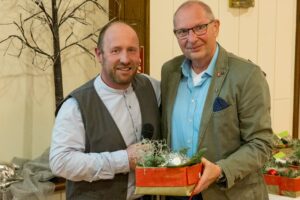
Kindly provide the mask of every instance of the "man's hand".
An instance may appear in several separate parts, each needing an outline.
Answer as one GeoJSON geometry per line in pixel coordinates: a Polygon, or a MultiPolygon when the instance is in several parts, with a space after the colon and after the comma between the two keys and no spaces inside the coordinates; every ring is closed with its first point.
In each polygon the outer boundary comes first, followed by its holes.
{"type": "Polygon", "coordinates": [[[126,149],[128,157],[130,169],[133,170],[135,170],[137,161],[141,155],[140,151],[146,151],[149,146],[149,145],[138,143],[134,144],[131,145],[127,147],[129,148],[126,149]]]}
{"type": "Polygon", "coordinates": [[[194,189],[193,194],[197,194],[208,188],[212,183],[216,181],[221,174],[222,172],[221,168],[217,165],[209,161],[203,157],[201,161],[203,165],[203,173],[198,175],[200,179],[199,181],[194,189]]]}

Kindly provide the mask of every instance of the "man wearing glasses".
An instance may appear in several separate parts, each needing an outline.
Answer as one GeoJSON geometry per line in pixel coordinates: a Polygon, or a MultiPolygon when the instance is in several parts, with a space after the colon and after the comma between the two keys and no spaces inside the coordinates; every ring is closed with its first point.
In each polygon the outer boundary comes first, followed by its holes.
{"type": "MultiPolygon", "coordinates": [[[[161,83],[162,95],[162,131],[173,151],[188,147],[188,155],[192,156],[200,149],[206,146],[207,150],[202,161],[205,169],[200,175],[200,179],[193,192],[195,195],[192,199],[217,200],[247,200],[262,200],[269,199],[261,171],[262,166],[271,157],[271,146],[272,132],[270,114],[270,97],[268,85],[263,72],[258,66],[251,62],[236,56],[228,52],[216,41],[219,31],[220,22],[214,16],[209,6],[200,1],[186,1],[177,10],[174,15],[174,32],[183,55],[174,58],[164,64],[162,68],[162,79],[161,83]]],[[[190,199],[187,197],[166,197],[167,200],[184,199],[190,199]]]]}

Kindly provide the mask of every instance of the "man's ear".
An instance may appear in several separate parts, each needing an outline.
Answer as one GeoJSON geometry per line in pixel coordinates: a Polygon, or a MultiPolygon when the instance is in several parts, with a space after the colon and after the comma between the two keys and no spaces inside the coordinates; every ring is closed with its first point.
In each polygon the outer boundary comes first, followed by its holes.
{"type": "Polygon", "coordinates": [[[214,22],[214,31],[215,37],[217,37],[219,33],[220,21],[216,19],[214,22]]]}
{"type": "Polygon", "coordinates": [[[99,48],[95,48],[95,54],[98,61],[98,62],[102,64],[102,53],[100,49],[99,48]]]}

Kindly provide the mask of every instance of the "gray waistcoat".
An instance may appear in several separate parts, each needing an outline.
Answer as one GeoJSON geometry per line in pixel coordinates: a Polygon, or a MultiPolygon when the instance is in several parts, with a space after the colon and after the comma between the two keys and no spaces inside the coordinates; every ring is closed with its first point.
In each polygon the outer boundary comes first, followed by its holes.
{"type": "MultiPolygon", "coordinates": [[[[78,102],[86,133],[86,152],[111,152],[123,149],[126,149],[126,145],[118,128],[106,107],[100,98],[99,98],[93,85],[94,79],[93,79],[70,94],[66,99],[73,96],[78,102]]],[[[100,180],[89,183],[85,181],[75,182],[67,180],[66,194],[68,200],[105,200],[109,199],[126,200],[128,179],[128,174],[116,174],[113,180],[100,180]]],[[[141,75],[137,75],[133,80],[132,85],[138,99],[140,106],[142,118],[142,124],[151,123],[154,128],[153,138],[158,138],[160,135],[160,117],[157,100],[156,99],[155,93],[150,81],[145,77],[141,75]]]]}

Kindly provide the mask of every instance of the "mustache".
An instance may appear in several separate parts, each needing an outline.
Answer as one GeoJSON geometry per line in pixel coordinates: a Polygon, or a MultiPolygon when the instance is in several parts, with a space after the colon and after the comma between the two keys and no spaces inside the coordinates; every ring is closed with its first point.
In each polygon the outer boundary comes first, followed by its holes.
{"type": "Polygon", "coordinates": [[[114,68],[119,69],[124,69],[128,68],[132,69],[136,69],[140,66],[136,65],[130,65],[120,64],[118,65],[114,68]]]}

